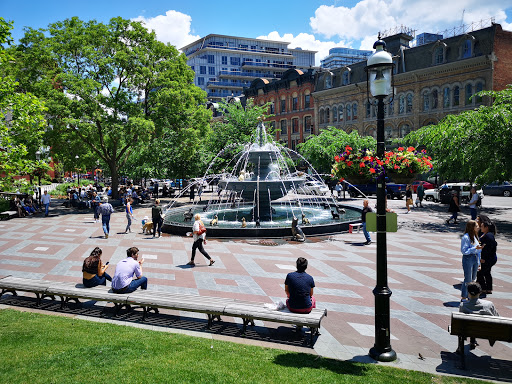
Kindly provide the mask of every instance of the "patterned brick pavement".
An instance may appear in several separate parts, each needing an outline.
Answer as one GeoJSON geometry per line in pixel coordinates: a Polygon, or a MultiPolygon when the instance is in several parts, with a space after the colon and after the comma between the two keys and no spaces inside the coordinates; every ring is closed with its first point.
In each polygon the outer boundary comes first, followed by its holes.
{"type": "MultiPolygon", "coordinates": [[[[127,223],[124,213],[114,213],[111,222],[111,236],[104,240],[100,223],[93,223],[92,214],[61,211],[54,214],[49,217],[33,217],[0,222],[0,274],[57,281],[80,282],[82,261],[96,245],[103,249],[103,260],[110,260],[112,275],[116,263],[126,256],[125,250],[131,246],[138,247],[145,259],[144,274],[148,277],[150,289],[174,293],[179,292],[213,296],[233,297],[255,301],[276,301],[284,299],[284,278],[289,271],[293,271],[297,257],[302,256],[309,260],[308,271],[316,281],[315,296],[319,307],[328,309],[328,315],[322,324],[321,334],[313,348],[320,355],[348,360],[373,361],[366,356],[374,341],[374,298],[376,245],[363,246],[363,233],[342,234],[326,238],[313,238],[304,243],[295,243],[287,239],[275,240],[276,246],[263,245],[257,240],[209,240],[205,247],[217,263],[209,268],[201,254],[196,255],[197,268],[189,268],[185,265],[190,257],[192,239],[165,235],[159,240],[140,233],[140,221],[133,223],[131,234],[122,234],[127,223]]],[[[393,292],[391,299],[391,343],[399,358],[395,366],[432,372],[462,373],[456,369],[456,357],[451,353],[457,347],[457,339],[447,332],[451,312],[457,310],[460,298],[458,286],[463,278],[460,250],[460,237],[464,227],[444,225],[445,207],[432,203],[405,215],[404,201],[390,201],[389,205],[399,214],[399,232],[388,234],[388,259],[389,285],[393,292]],[[420,352],[426,360],[417,359],[420,352]]],[[[486,211],[507,229],[497,237],[499,260],[493,271],[495,288],[491,298],[502,316],[512,317],[512,238],[506,224],[512,216],[507,208],[489,206],[486,211]]],[[[492,348],[484,340],[472,354],[474,369],[470,375],[512,381],[512,344],[499,342],[492,348]]],[[[135,208],[135,215],[140,219],[149,213],[149,208],[135,208]]],[[[362,200],[353,200],[352,204],[360,205],[362,200]]]]}

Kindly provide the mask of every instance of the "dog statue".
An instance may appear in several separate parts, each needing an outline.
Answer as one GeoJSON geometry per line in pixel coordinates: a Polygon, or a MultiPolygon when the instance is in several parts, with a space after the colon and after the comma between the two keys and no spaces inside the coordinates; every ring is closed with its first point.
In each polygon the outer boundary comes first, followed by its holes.
{"type": "Polygon", "coordinates": [[[243,217],[242,220],[242,228],[246,228],[247,226],[247,225],[245,217],[243,217]]]}
{"type": "Polygon", "coordinates": [[[310,222],[308,218],[306,218],[305,214],[302,214],[302,224],[306,225],[309,224],[310,224],[310,222]]]}
{"type": "Polygon", "coordinates": [[[300,242],[304,242],[306,238],[302,230],[298,225],[298,218],[294,216],[292,220],[292,224],[291,228],[292,234],[292,240],[298,241],[300,242]]]}
{"type": "Polygon", "coordinates": [[[184,221],[191,221],[193,217],[192,208],[190,208],[187,212],[183,213],[184,219],[184,221]]]}
{"type": "Polygon", "coordinates": [[[255,225],[256,227],[260,227],[261,226],[259,217],[258,217],[255,223],[255,225]]]}
{"type": "Polygon", "coordinates": [[[210,226],[217,226],[218,224],[218,217],[216,214],[212,220],[211,219],[210,226]]]}
{"type": "Polygon", "coordinates": [[[329,209],[330,208],[330,204],[326,203],[323,203],[324,210],[325,209],[329,209]]]}
{"type": "Polygon", "coordinates": [[[336,206],[336,211],[340,214],[345,214],[346,212],[347,211],[343,208],[338,207],[340,206],[336,206]]]}
{"type": "Polygon", "coordinates": [[[333,219],[338,219],[340,218],[339,214],[335,212],[332,210],[331,211],[331,212],[333,219]]]}

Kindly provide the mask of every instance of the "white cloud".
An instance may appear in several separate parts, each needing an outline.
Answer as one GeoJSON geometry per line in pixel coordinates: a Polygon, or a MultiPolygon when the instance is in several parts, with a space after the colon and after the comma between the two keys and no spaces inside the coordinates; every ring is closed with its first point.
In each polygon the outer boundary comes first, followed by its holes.
{"type": "Polygon", "coordinates": [[[131,20],[137,21],[141,21],[144,23],[148,30],[154,30],[158,40],[167,43],[167,42],[177,47],[178,49],[200,38],[200,36],[191,34],[191,26],[192,20],[191,16],[172,10],[168,10],[165,15],[159,15],[151,18],[151,17],[138,16],[138,17],[131,20]]]}
{"type": "MultiPolygon", "coordinates": [[[[461,25],[462,20],[465,24],[495,17],[495,22],[500,23],[506,29],[510,29],[511,23],[507,23],[504,1],[500,0],[459,0],[455,1],[437,0],[361,0],[353,8],[322,5],[315,12],[315,16],[310,19],[310,25],[314,33],[330,38],[334,36],[344,39],[363,40],[361,48],[368,49],[368,43],[372,35],[375,42],[378,32],[394,28],[403,25],[416,30],[416,34],[427,32],[433,33],[442,32],[461,25]]],[[[481,28],[475,24],[475,29],[481,28]]],[[[488,22],[485,26],[489,26],[488,22]]]]}
{"type": "Polygon", "coordinates": [[[265,36],[259,36],[256,38],[261,39],[289,42],[290,44],[287,48],[300,48],[307,50],[318,51],[315,55],[315,65],[320,66],[320,60],[324,59],[329,53],[329,49],[336,47],[349,47],[348,43],[341,40],[337,42],[333,41],[321,41],[316,39],[314,35],[306,33],[301,33],[296,36],[288,33],[281,36],[278,31],[274,31],[265,36]]]}

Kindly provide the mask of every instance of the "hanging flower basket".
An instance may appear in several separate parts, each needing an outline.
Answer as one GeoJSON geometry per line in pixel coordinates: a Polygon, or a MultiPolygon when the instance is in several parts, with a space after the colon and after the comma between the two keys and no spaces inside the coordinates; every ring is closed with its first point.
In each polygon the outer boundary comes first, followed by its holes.
{"type": "Polygon", "coordinates": [[[413,182],[416,179],[417,175],[416,173],[407,173],[409,174],[404,173],[400,173],[388,172],[387,174],[388,176],[394,183],[399,184],[409,184],[413,182]]]}
{"type": "Polygon", "coordinates": [[[363,175],[349,175],[351,176],[347,176],[346,179],[350,184],[358,185],[359,184],[367,184],[372,182],[373,180],[370,178],[363,175]]]}

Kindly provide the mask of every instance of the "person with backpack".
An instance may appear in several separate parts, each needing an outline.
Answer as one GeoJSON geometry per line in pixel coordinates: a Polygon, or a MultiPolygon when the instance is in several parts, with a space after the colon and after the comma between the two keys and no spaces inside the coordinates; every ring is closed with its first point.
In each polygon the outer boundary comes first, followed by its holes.
{"type": "Polygon", "coordinates": [[[471,216],[471,220],[476,220],[477,214],[477,206],[479,198],[479,196],[477,192],[475,187],[471,187],[471,197],[469,202],[468,205],[470,209],[471,216]]]}
{"type": "Polygon", "coordinates": [[[202,253],[205,258],[209,260],[209,266],[213,265],[215,262],[204,249],[203,245],[206,241],[206,229],[201,219],[200,214],[196,213],[194,217],[195,221],[193,225],[192,232],[194,243],[193,241],[191,260],[186,264],[192,266],[196,266],[194,261],[197,248],[201,254],[202,253]]]}
{"type": "Polygon", "coordinates": [[[158,233],[158,238],[162,237],[161,236],[161,229],[163,221],[163,214],[162,209],[160,205],[160,199],[156,198],[155,203],[152,208],[152,212],[153,232],[153,237],[154,239],[157,231],[158,233]]]}

